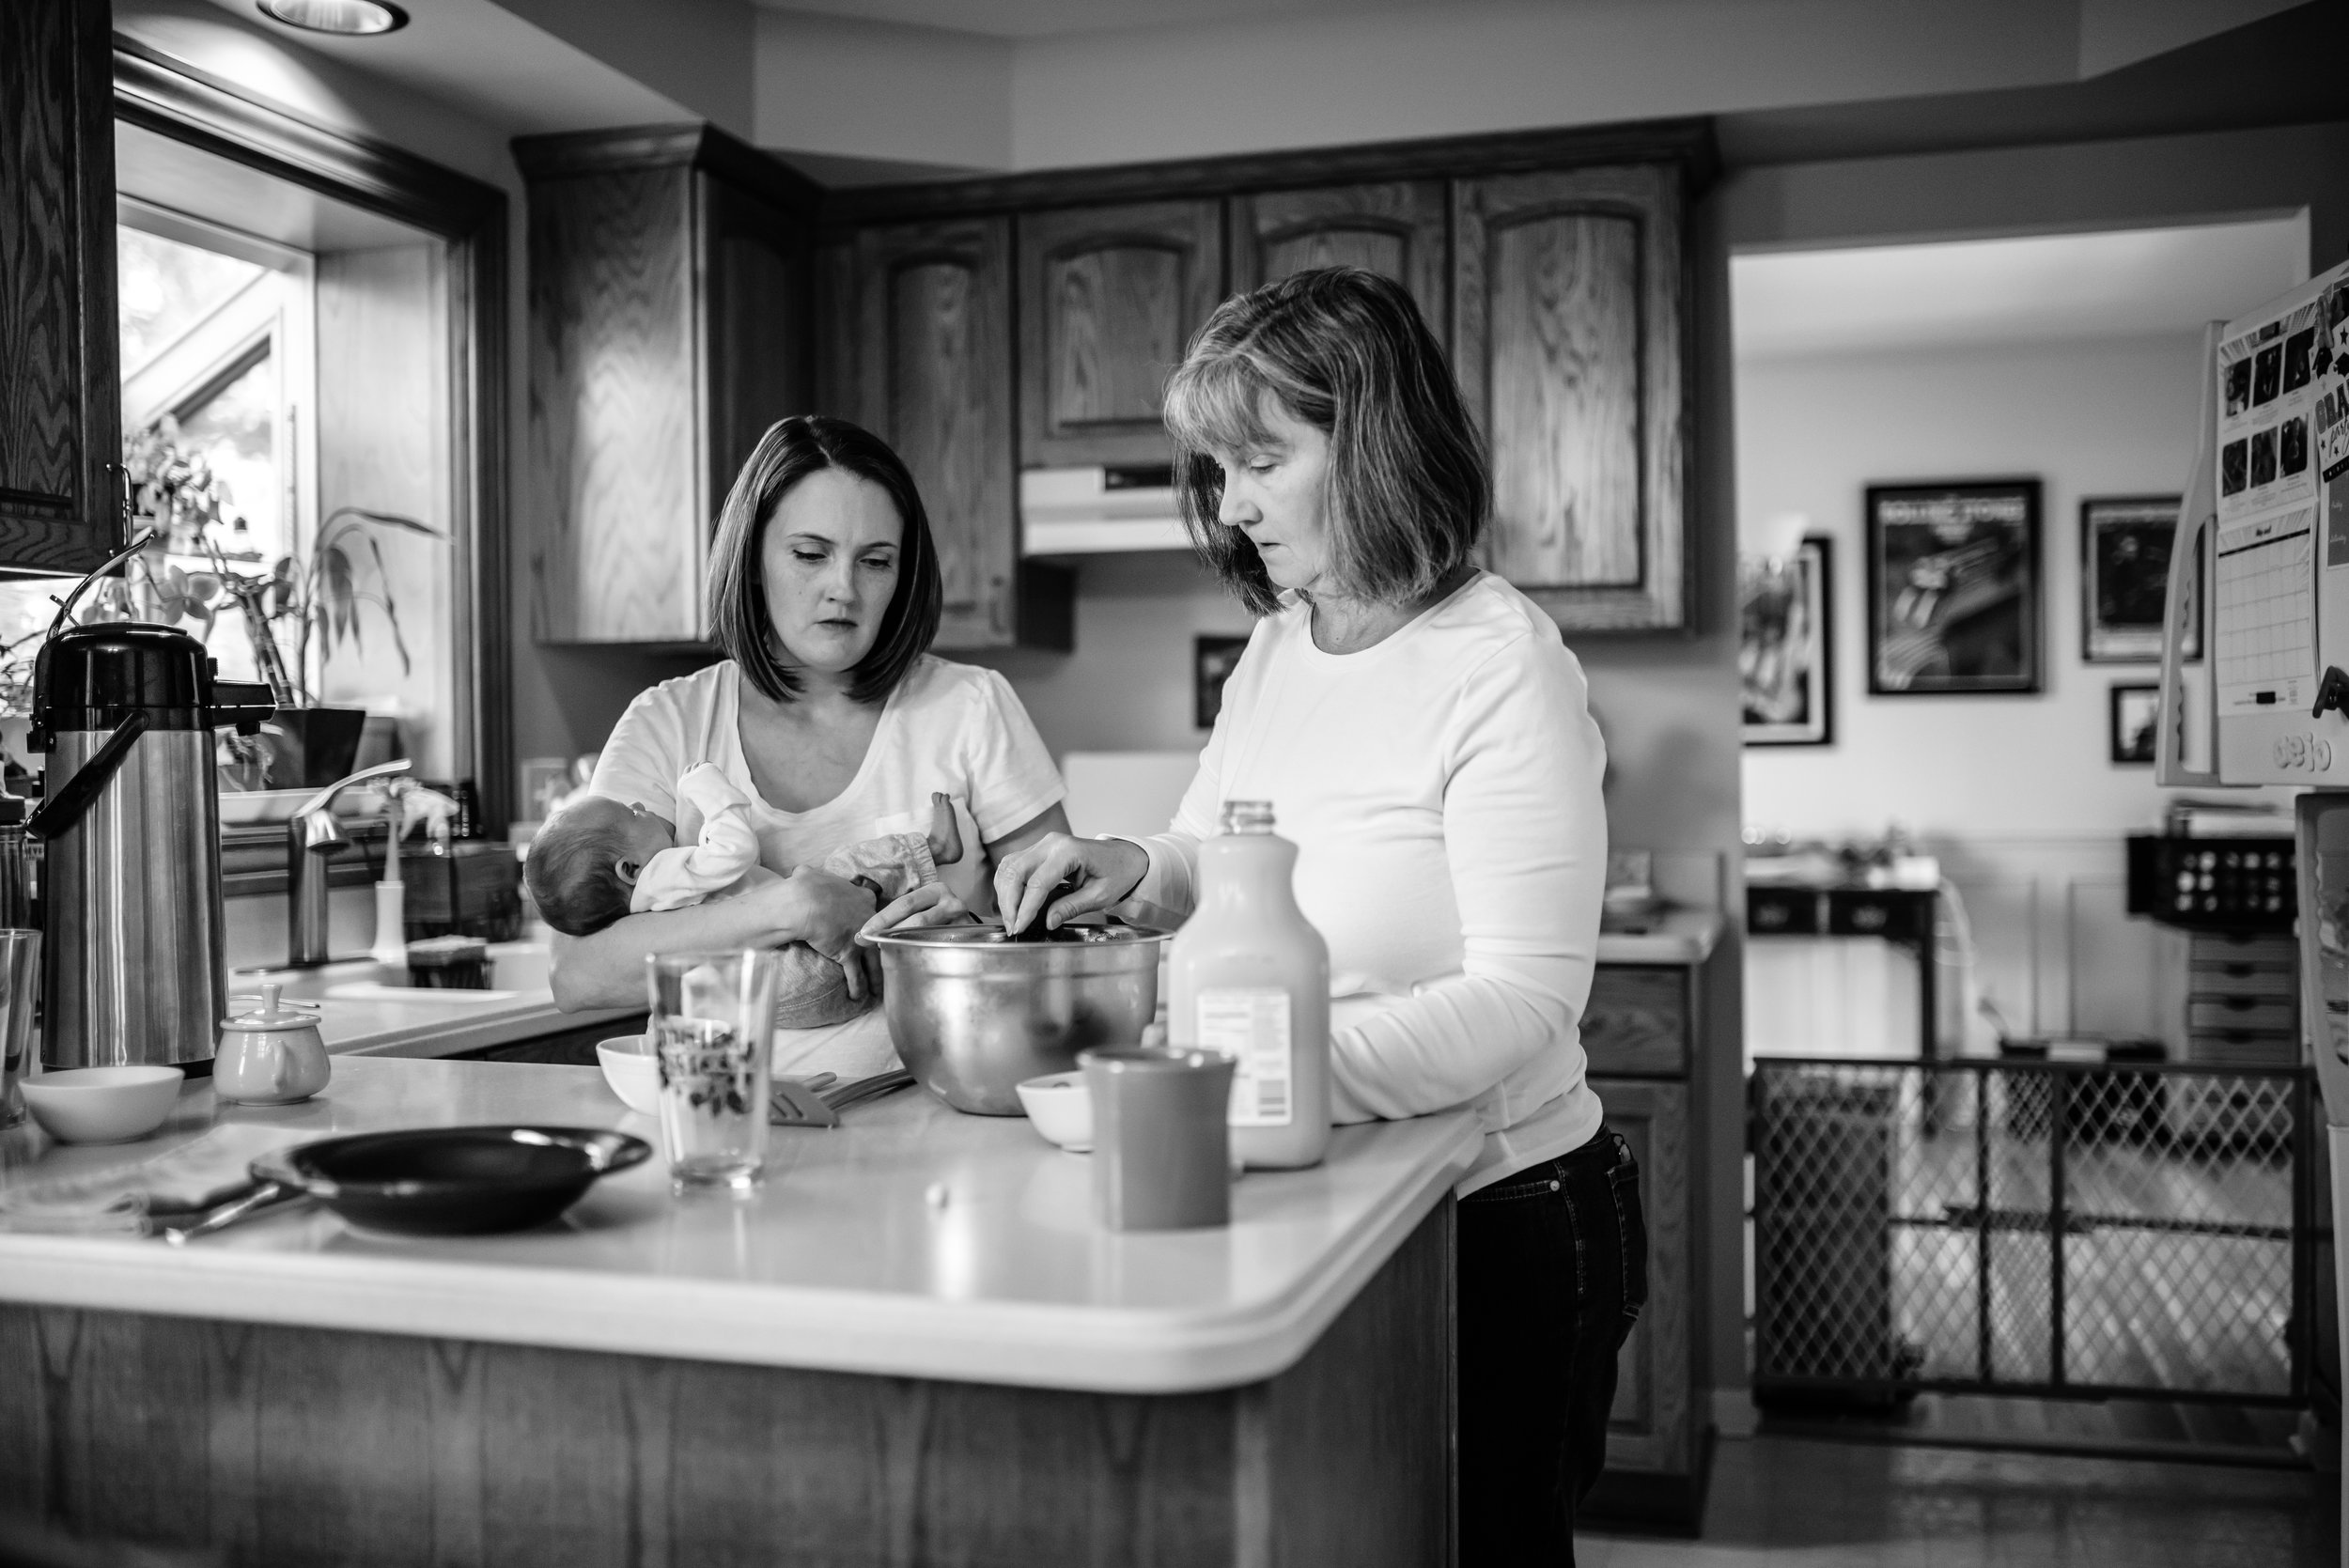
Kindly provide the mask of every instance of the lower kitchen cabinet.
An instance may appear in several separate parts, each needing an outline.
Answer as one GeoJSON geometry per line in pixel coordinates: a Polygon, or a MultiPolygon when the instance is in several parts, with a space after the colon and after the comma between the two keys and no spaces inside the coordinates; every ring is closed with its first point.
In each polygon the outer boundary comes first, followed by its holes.
{"type": "Polygon", "coordinates": [[[1607,1468],[1578,1518],[1693,1530],[1703,1515],[1704,1443],[1693,1372],[1700,1311],[1694,1294],[1697,1184],[1692,1170],[1690,1064],[1695,1051],[1699,967],[1682,965],[1601,965],[1583,1028],[1593,1088],[1603,1103],[1607,1125],[1626,1140],[1641,1169],[1641,1197],[1648,1241],[1648,1300],[1618,1358],[1618,1384],[1610,1421],[1607,1468]]]}

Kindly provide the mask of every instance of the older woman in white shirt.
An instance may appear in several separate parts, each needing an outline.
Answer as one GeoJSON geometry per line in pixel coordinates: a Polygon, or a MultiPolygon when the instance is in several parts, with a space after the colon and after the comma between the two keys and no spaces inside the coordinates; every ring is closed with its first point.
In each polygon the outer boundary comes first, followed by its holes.
{"type": "Polygon", "coordinates": [[[1296,896],[1330,948],[1332,1112],[1343,1123],[1472,1106],[1488,1134],[1463,1185],[1458,1227],[1462,1563],[1570,1562],[1573,1513],[1602,1467],[1617,1352],[1644,1298],[1645,1239],[1629,1147],[1604,1126],[1577,1033],[1591,986],[1604,879],[1603,751],[1579,666],[1547,613],[1470,559],[1486,517],[1489,481],[1481,447],[1433,337],[1398,285],[1356,269],[1301,272],[1225,303],[1202,331],[1169,387],[1167,421],[1178,445],[1177,484],[1194,543],[1260,619],[1170,831],[1141,842],[1048,835],[1001,863],[996,898],[1009,920],[1061,920],[1130,900],[1189,912],[1199,841],[1212,833],[1222,799],[1269,800],[1281,832],[1297,842],[1296,896]]]}

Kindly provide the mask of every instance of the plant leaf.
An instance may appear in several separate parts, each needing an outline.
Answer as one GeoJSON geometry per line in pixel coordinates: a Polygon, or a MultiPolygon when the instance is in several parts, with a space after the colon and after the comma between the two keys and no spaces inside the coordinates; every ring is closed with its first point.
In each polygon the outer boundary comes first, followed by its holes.
{"type": "Polygon", "coordinates": [[[412,673],[412,660],[401,633],[390,579],[379,543],[370,534],[366,539],[374,558],[381,590],[381,601],[405,675],[412,673]]]}

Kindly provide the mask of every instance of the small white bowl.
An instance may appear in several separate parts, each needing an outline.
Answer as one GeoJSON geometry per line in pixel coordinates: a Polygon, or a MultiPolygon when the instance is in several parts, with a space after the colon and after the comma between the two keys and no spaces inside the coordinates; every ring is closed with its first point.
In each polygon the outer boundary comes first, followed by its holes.
{"type": "Polygon", "coordinates": [[[21,1087],[31,1116],[44,1130],[62,1141],[83,1143],[121,1142],[144,1137],[157,1127],[171,1114],[185,1075],[179,1067],[157,1065],[126,1065],[54,1071],[22,1080],[21,1087]]]}
{"type": "Polygon", "coordinates": [[[644,1034],[632,1034],[606,1039],[596,1046],[597,1055],[609,1088],[632,1110],[649,1115],[658,1113],[660,1085],[659,1064],[644,1034]]]}
{"type": "Polygon", "coordinates": [[[1017,1085],[1017,1094],[1034,1127],[1041,1136],[1071,1153],[1091,1153],[1093,1146],[1094,1128],[1090,1094],[1081,1071],[1067,1071],[1027,1079],[1017,1085]]]}

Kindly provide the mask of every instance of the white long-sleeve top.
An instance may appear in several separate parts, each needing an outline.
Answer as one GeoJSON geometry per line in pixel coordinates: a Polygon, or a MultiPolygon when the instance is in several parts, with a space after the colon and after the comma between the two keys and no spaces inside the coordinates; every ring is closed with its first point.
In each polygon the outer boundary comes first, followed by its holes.
{"type": "Polygon", "coordinates": [[[1222,800],[1270,800],[1277,831],[1299,845],[1295,895],[1330,949],[1332,1111],[1339,1122],[1399,1118],[1470,1103],[1488,1132],[1485,1149],[1461,1192],[1586,1143],[1602,1121],[1578,1034],[1594,974],[1606,862],[1602,739],[1588,712],[1586,678],[1548,615],[1516,589],[1486,572],[1368,650],[1334,656],[1313,644],[1308,607],[1294,601],[1260,623],[1224,688],[1221,714],[1170,831],[1142,841],[1152,865],[1132,898],[1185,914],[1192,908],[1198,842],[1216,831],[1222,800]]]}

